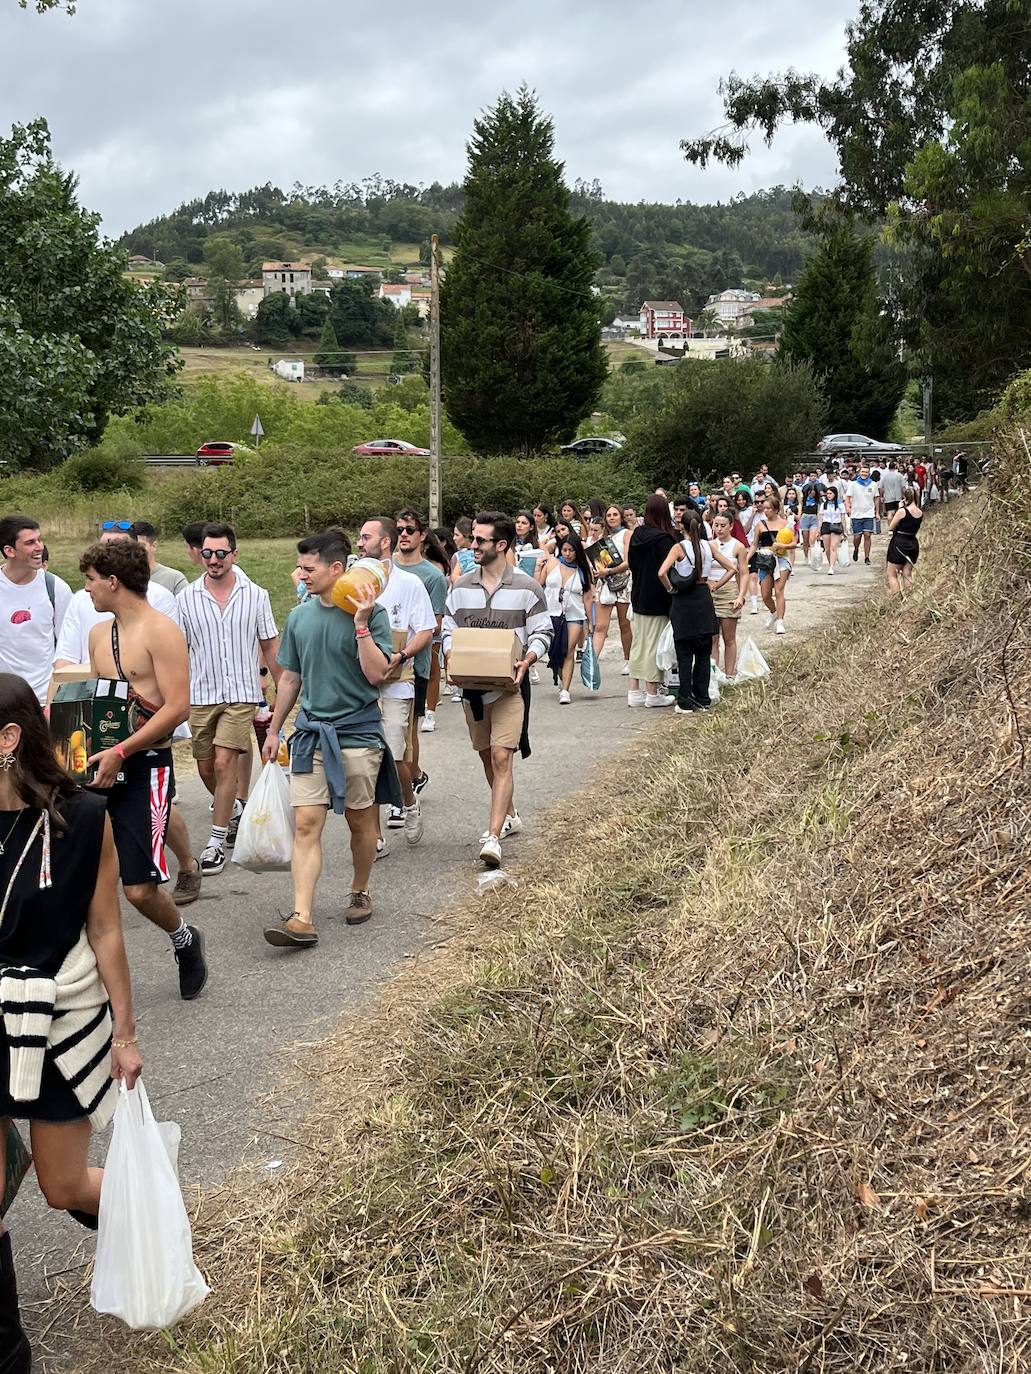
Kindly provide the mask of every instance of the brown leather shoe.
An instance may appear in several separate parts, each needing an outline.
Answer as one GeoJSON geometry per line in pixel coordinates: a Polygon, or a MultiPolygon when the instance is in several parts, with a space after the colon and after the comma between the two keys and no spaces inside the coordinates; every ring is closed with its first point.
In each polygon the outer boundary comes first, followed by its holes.
{"type": "Polygon", "coordinates": [[[278,925],[264,928],[264,939],[271,945],[278,947],[304,947],[313,946],[318,943],[318,936],[312,923],[302,920],[297,913],[293,913],[286,919],[281,921],[278,925]]]}
{"type": "Polygon", "coordinates": [[[181,869],[178,874],[172,895],[175,906],[183,906],[191,904],[197,900],[200,894],[202,882],[201,870],[198,862],[196,870],[190,871],[181,869]]]}
{"type": "Polygon", "coordinates": [[[367,921],[373,913],[373,907],[370,892],[352,892],[345,913],[345,923],[352,926],[361,924],[367,921]]]}

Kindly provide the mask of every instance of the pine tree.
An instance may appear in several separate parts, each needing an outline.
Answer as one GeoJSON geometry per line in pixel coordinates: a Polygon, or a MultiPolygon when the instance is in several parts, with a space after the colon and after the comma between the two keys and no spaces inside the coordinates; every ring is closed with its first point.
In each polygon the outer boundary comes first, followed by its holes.
{"type": "Polygon", "coordinates": [[[410,351],[408,333],[403,316],[403,312],[399,310],[397,328],[394,339],[394,350],[391,362],[391,372],[398,375],[414,371],[417,364],[416,355],[410,351]]]}
{"type": "Polygon", "coordinates": [[[905,388],[905,370],[896,357],[889,324],[880,311],[873,260],[873,237],[858,237],[848,222],[825,225],[822,245],[805,264],[786,315],[779,354],[794,361],[809,361],[820,381],[829,405],[828,423],[832,431],[858,431],[878,439],[885,437],[905,388]]]}
{"type": "Polygon", "coordinates": [[[442,380],[447,415],[479,453],[530,453],[573,437],[578,422],[593,409],[608,370],[600,339],[599,309],[591,287],[600,260],[591,248],[590,222],[571,216],[562,165],[553,156],[553,124],[541,112],[533,95],[523,86],[514,99],[506,93],[475,123],[464,190],[464,209],[454,235],[455,252],[441,290],[442,380]]]}
{"type": "Polygon", "coordinates": [[[342,371],[341,351],[331,317],[327,314],[322,326],[318,348],[313,356],[313,360],[316,365],[324,368],[331,373],[342,371]]]}

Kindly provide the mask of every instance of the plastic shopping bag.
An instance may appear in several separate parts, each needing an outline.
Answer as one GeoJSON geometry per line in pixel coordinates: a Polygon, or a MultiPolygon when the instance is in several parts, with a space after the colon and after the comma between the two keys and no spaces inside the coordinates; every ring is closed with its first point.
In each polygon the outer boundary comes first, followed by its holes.
{"type": "Polygon", "coordinates": [[[710,703],[715,703],[719,702],[721,693],[719,684],[715,675],[710,669],[708,695],[710,703]]]}
{"type": "Polygon", "coordinates": [[[210,1291],[193,1261],[191,1228],[169,1152],[170,1141],[154,1117],[141,1079],[131,1092],[121,1085],[101,1191],[98,1236],[90,1301],[96,1312],[116,1316],[132,1329],[160,1329],[170,1326],[201,1304],[210,1291]]]}
{"type": "Polygon", "coordinates": [[[764,678],[770,674],[770,667],[753,639],[749,637],[746,641],[739,654],[738,662],[737,681],[742,682],[764,678]]]}
{"type": "Polygon", "coordinates": [[[282,767],[275,760],[266,764],[246,804],[240,823],[232,861],[253,872],[289,869],[293,845],[294,825],[288,778],[282,767]]]}
{"type": "Polygon", "coordinates": [[[676,667],[677,663],[672,625],[668,623],[661,632],[656,651],[656,664],[660,671],[668,672],[676,667]]]}
{"type": "Polygon", "coordinates": [[[593,646],[593,640],[588,628],[588,632],[585,639],[581,664],[581,680],[584,686],[593,691],[599,691],[601,684],[601,678],[600,665],[593,646]]]}
{"type": "Polygon", "coordinates": [[[818,573],[823,567],[825,563],[825,553],[821,542],[817,540],[811,545],[808,562],[811,570],[818,573]]]}
{"type": "Polygon", "coordinates": [[[843,538],[839,543],[836,556],[836,560],[839,568],[849,568],[851,560],[847,541],[843,538]]]}
{"type": "Polygon", "coordinates": [[[710,681],[715,682],[720,689],[731,684],[731,680],[727,676],[721,667],[716,663],[714,659],[710,658],[710,681]]]}

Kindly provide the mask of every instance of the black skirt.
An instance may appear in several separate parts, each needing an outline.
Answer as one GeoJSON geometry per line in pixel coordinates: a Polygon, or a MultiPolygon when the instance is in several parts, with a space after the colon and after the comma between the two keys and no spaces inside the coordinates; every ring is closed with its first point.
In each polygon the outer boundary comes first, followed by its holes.
{"type": "Polygon", "coordinates": [[[886,553],[886,562],[896,566],[903,566],[907,564],[915,566],[919,556],[919,544],[916,536],[904,532],[896,531],[892,535],[886,553]]]}
{"type": "Polygon", "coordinates": [[[670,617],[675,640],[696,639],[719,632],[719,624],[710,589],[706,582],[699,580],[692,588],[679,591],[672,598],[670,617]]]}
{"type": "Polygon", "coordinates": [[[9,1095],[9,1051],[5,1036],[0,1035],[0,1119],[8,1118],[55,1123],[65,1123],[87,1118],[88,1114],[79,1102],[64,1076],[56,1066],[48,1049],[44,1060],[39,1097],[30,1102],[16,1102],[9,1095]]]}

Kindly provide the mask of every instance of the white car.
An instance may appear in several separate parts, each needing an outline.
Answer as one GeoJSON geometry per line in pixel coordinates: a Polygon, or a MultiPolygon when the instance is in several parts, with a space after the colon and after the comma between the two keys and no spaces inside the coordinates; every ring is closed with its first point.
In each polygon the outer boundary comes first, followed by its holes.
{"type": "Polygon", "coordinates": [[[865,450],[882,452],[893,451],[897,452],[902,450],[902,445],[885,441],[878,441],[858,433],[841,433],[824,436],[816,447],[821,451],[861,451],[865,450]]]}

